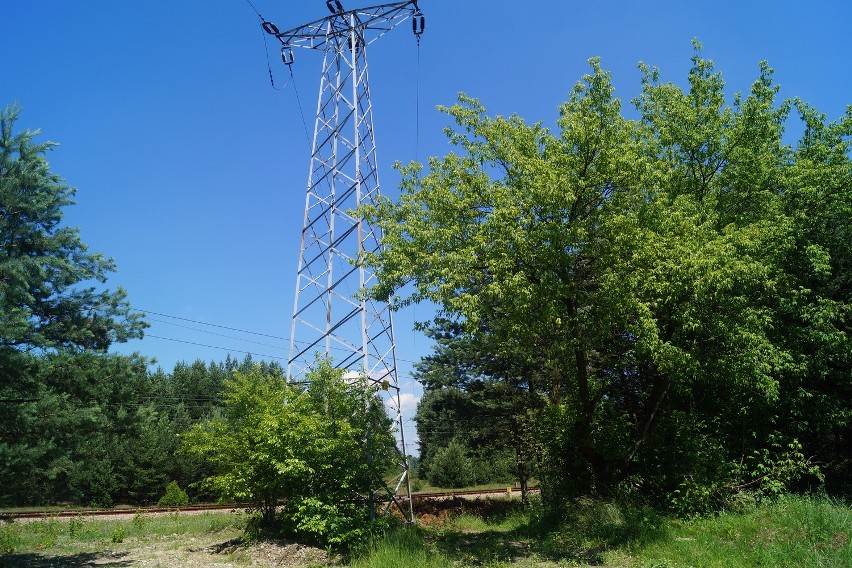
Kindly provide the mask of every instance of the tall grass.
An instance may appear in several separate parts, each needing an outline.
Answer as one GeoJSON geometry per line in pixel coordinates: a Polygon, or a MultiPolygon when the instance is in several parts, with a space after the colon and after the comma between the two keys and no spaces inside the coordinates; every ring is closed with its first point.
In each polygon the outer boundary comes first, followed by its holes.
{"type": "Polygon", "coordinates": [[[441,553],[428,551],[422,535],[415,529],[411,528],[403,528],[388,533],[375,541],[362,555],[351,562],[350,567],[357,568],[444,568],[452,565],[452,561],[441,553]]]}
{"type": "Polygon", "coordinates": [[[670,536],[660,541],[639,546],[629,546],[623,551],[615,551],[610,555],[612,559],[628,556],[640,561],[639,565],[657,568],[675,568],[692,566],[709,567],[852,567],[852,509],[828,498],[783,497],[774,503],[756,507],[748,512],[725,513],[714,517],[670,522],[670,536]]]}
{"type": "Polygon", "coordinates": [[[746,510],[687,520],[671,518],[647,508],[589,500],[578,501],[556,518],[539,509],[502,514],[494,518],[485,518],[470,512],[462,512],[442,525],[391,533],[376,541],[369,550],[350,565],[356,568],[459,566],[488,566],[494,568],[550,568],[563,565],[580,566],[606,565],[612,568],[663,568],[852,567],[852,507],[829,499],[791,496],[746,510]]]}

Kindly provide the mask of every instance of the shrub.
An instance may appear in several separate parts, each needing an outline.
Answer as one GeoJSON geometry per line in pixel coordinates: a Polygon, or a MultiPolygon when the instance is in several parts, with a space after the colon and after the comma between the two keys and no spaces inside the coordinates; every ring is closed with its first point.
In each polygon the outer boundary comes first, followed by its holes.
{"type": "Polygon", "coordinates": [[[12,523],[0,523],[0,554],[13,554],[21,545],[21,531],[19,525],[12,523]]]}
{"type": "Polygon", "coordinates": [[[176,481],[171,481],[166,487],[166,492],[160,499],[158,502],[158,507],[179,507],[189,505],[189,498],[186,492],[180,488],[176,481]]]}
{"type": "Polygon", "coordinates": [[[458,488],[467,486],[474,482],[475,477],[471,460],[465,455],[464,448],[457,440],[452,440],[447,446],[438,450],[433,457],[429,466],[428,479],[431,484],[438,487],[451,488],[458,488]]]}
{"type": "Polygon", "coordinates": [[[111,533],[111,539],[113,543],[121,543],[124,541],[126,534],[124,527],[118,527],[111,533]]]}
{"type": "Polygon", "coordinates": [[[225,384],[223,416],[196,425],[183,435],[183,451],[207,459],[215,467],[215,474],[205,480],[205,484],[226,499],[248,503],[261,514],[261,530],[274,532],[281,528],[319,544],[346,548],[365,537],[369,531],[366,500],[353,500],[384,487],[382,476],[399,458],[392,431],[381,400],[366,379],[354,382],[344,381],[342,371],[333,369],[328,361],[321,361],[309,376],[307,389],[286,382],[284,377],[255,368],[245,373],[236,372],[225,384]]]}

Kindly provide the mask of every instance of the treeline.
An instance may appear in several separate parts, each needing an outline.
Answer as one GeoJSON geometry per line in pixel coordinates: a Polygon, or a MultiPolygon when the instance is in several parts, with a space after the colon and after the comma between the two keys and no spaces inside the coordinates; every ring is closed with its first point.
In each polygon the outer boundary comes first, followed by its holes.
{"type": "Polygon", "coordinates": [[[462,95],[458,105],[442,109],[455,124],[447,130],[454,152],[403,168],[402,197],[365,208],[365,216],[383,228],[385,249],[363,257],[378,273],[372,296],[403,306],[425,300],[438,305],[439,317],[430,325],[437,349],[417,369],[426,390],[418,412],[423,471],[435,477],[447,462],[495,463],[512,454],[516,476],[539,478],[545,501],[557,507],[580,495],[633,495],[682,512],[715,509],[734,500],[798,489],[850,490],[852,467],[852,107],[834,122],[800,99],[780,100],[770,67],[763,62],[749,92],[729,97],[721,74],[698,47],[683,86],[661,80],[660,71],[641,64],[641,89],[628,116],[598,59],[559,110],[556,130],[515,117],[489,116],[479,100],[462,95]]]}
{"type": "Polygon", "coordinates": [[[178,363],[171,372],[149,370],[148,360],[140,356],[126,356],[89,352],[36,355],[6,350],[0,360],[0,500],[0,506],[46,505],[60,503],[103,506],[118,504],[145,505],[156,503],[164,494],[167,484],[173,480],[195,500],[214,500],[218,496],[207,494],[193,484],[212,474],[211,466],[199,458],[178,452],[181,435],[193,425],[218,416],[224,406],[220,396],[224,382],[235,372],[253,369],[261,373],[281,375],[283,371],[275,363],[254,363],[249,356],[241,361],[228,357],[224,363],[178,363]]]}

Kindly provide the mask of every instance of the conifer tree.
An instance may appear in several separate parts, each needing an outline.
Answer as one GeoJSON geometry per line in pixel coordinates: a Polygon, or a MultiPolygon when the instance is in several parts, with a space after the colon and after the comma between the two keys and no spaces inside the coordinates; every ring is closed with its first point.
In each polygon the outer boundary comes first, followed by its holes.
{"type": "Polygon", "coordinates": [[[106,350],[110,344],[142,336],[145,325],[141,315],[132,313],[124,289],[100,290],[88,283],[106,281],[107,274],[115,270],[115,262],[99,253],[91,253],[81,240],[78,228],[62,226],[63,208],[73,204],[75,189],[65,184],[62,178],[50,170],[46,155],[56,144],[49,142],[36,142],[39,131],[26,130],[15,132],[14,125],[20,113],[20,106],[8,105],[0,114],[0,349],[10,356],[10,350],[106,350]]]}

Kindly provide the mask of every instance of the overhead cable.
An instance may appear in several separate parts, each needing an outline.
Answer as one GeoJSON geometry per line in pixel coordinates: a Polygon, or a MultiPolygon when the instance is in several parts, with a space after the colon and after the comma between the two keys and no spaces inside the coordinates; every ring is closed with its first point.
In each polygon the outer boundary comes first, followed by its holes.
{"type": "Polygon", "coordinates": [[[151,314],[172,319],[180,320],[202,325],[224,329],[237,332],[277,339],[284,341],[289,341],[289,338],[282,337],[259,332],[257,332],[221,325],[182,317],[170,315],[150,310],[146,310],[142,308],[137,308],[137,311],[147,314],[151,314]]]}
{"type": "Polygon", "coordinates": [[[287,360],[287,358],[273,355],[267,355],[261,354],[251,351],[240,350],[217,346],[208,345],[195,342],[177,339],[148,334],[146,337],[156,338],[157,339],[193,345],[202,347],[222,350],[232,352],[241,353],[265,358],[283,360],[287,360]]]}
{"type": "MultiPolygon", "coordinates": [[[[289,342],[291,338],[272,335],[264,333],[226,326],[218,324],[171,315],[160,312],[139,308],[135,310],[144,313],[191,323],[223,329],[236,332],[277,339],[285,342],[289,342]]],[[[152,320],[160,323],[164,323],[178,327],[231,339],[248,342],[276,349],[286,349],[286,348],[235,337],[208,331],[197,329],[168,322],[162,322],[158,320],[152,320]]],[[[203,344],[163,337],[145,333],[145,337],[149,337],[204,346],[203,344]]],[[[207,346],[223,350],[227,350],[244,353],[250,353],[254,354],[254,352],[243,351],[236,349],[231,349],[223,347],[207,346]]],[[[416,364],[418,361],[397,357],[397,360],[405,363],[416,364]]],[[[340,351],[349,351],[345,348],[333,346],[330,349],[340,351]]],[[[296,343],[307,345],[308,342],[296,340],[296,343]]],[[[286,358],[272,356],[282,360],[286,358]]]]}

